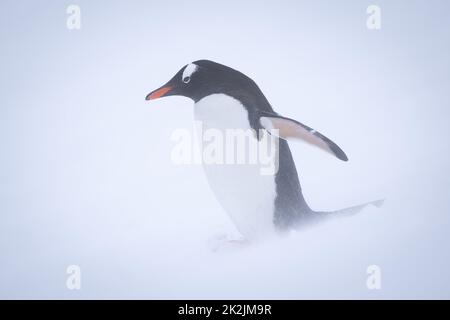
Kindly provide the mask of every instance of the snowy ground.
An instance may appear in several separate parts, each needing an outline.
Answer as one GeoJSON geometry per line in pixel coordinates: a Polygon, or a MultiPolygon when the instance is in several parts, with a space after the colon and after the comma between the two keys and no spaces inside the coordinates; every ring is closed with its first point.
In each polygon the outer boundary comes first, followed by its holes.
{"type": "Polygon", "coordinates": [[[368,1],[348,1],[338,4],[333,1],[247,2],[238,6],[229,3],[116,2],[79,0],[83,23],[80,31],[66,30],[66,8],[72,1],[3,1],[0,16],[1,56],[0,91],[0,298],[450,298],[450,281],[447,274],[450,266],[449,233],[450,214],[449,75],[450,22],[446,18],[450,7],[447,1],[376,1],[382,11],[382,30],[370,32],[366,27],[368,1]],[[234,67],[255,79],[277,112],[296,119],[326,134],[340,145],[351,159],[347,164],[302,144],[291,144],[305,196],[315,210],[332,210],[380,198],[387,199],[382,209],[368,208],[355,217],[336,220],[274,241],[215,253],[209,248],[211,237],[236,233],[223,211],[214,199],[199,166],[174,166],[170,160],[172,130],[192,127],[192,102],[176,97],[146,103],[145,95],[168,80],[184,64],[204,57],[234,67]],[[82,273],[82,290],[66,289],[66,267],[78,264],[82,273]],[[382,270],[382,290],[368,290],[366,268],[377,264],[382,270]]]}

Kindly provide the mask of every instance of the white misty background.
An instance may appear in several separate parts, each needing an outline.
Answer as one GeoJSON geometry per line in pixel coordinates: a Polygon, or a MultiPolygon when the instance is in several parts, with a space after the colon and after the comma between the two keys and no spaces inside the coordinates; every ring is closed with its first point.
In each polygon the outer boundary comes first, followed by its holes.
{"type": "Polygon", "coordinates": [[[368,1],[272,1],[181,2],[167,1],[80,1],[82,30],[67,30],[66,23],[68,1],[2,1],[0,15],[1,55],[0,96],[0,298],[449,298],[449,186],[449,83],[450,7],[447,1],[377,1],[382,13],[382,30],[370,31],[366,27],[368,1]],[[193,102],[176,96],[151,102],[143,101],[147,93],[165,83],[185,64],[198,59],[210,59],[240,70],[255,80],[278,113],[301,121],[328,136],[348,153],[348,164],[302,144],[290,143],[307,201],[315,210],[332,210],[380,198],[388,199],[382,209],[368,208],[356,216],[340,219],[273,241],[237,250],[215,253],[208,248],[208,239],[216,235],[236,232],[212,194],[199,166],[174,166],[170,160],[172,130],[192,127],[193,102]],[[73,264],[81,266],[82,290],[69,291],[66,287],[66,267],[73,264]],[[382,290],[366,289],[366,268],[374,263],[382,269],[382,290]]]}

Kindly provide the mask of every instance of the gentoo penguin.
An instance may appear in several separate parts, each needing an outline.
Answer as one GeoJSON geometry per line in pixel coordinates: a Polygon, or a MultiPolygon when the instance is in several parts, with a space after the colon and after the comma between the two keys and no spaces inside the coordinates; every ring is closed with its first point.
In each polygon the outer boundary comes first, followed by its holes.
{"type": "MultiPolygon", "coordinates": [[[[205,173],[209,184],[216,197],[246,240],[254,241],[270,235],[320,221],[333,214],[344,213],[356,213],[369,203],[379,206],[380,202],[372,202],[333,212],[316,212],[309,207],[303,196],[296,168],[286,139],[300,139],[318,147],[343,161],[348,161],[347,156],[339,146],[317,131],[297,121],[280,115],[275,112],[258,86],[252,79],[240,72],[224,65],[208,60],[199,60],[184,66],[164,85],[148,94],[145,100],[153,100],[158,98],[176,95],[191,98],[195,103],[194,108],[195,120],[201,121],[203,128],[224,131],[230,129],[252,129],[255,133],[252,138],[258,143],[262,143],[262,136],[258,133],[270,130],[269,144],[276,149],[276,170],[273,175],[263,175],[256,164],[204,164],[205,173]]],[[[206,142],[201,140],[202,145],[206,142]]]]}

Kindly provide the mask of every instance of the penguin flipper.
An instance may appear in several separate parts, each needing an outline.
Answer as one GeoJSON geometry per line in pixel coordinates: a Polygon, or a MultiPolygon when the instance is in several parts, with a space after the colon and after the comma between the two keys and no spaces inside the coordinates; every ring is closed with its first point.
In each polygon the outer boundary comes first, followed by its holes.
{"type": "Polygon", "coordinates": [[[335,156],[342,161],[348,161],[348,157],[338,145],[328,138],[317,131],[297,121],[296,120],[270,113],[262,113],[259,119],[262,126],[267,130],[278,129],[278,137],[287,140],[292,138],[301,140],[319,148],[335,156]]]}

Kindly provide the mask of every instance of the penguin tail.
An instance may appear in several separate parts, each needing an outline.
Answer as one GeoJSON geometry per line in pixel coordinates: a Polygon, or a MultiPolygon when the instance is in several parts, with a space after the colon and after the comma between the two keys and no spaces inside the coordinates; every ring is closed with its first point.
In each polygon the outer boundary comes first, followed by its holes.
{"type": "Polygon", "coordinates": [[[358,205],[353,206],[338,210],[334,211],[320,212],[313,211],[313,214],[318,216],[315,217],[322,218],[347,216],[351,216],[354,215],[358,213],[366,207],[372,205],[378,208],[382,206],[384,203],[385,199],[378,199],[380,200],[372,201],[358,205]]]}

